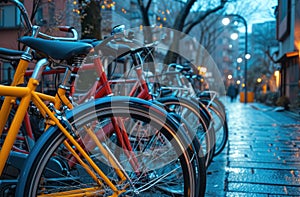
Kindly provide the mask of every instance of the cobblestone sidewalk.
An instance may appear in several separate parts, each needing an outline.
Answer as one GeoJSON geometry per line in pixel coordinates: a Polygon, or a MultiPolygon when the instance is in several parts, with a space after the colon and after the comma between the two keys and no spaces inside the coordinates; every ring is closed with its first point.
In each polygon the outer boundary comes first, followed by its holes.
{"type": "Polygon", "coordinates": [[[229,135],[229,141],[224,151],[219,156],[215,157],[207,173],[207,185],[206,196],[256,196],[260,197],[273,196],[300,196],[300,118],[294,117],[285,112],[278,112],[269,107],[254,103],[245,104],[237,102],[224,102],[228,111],[229,135]]]}

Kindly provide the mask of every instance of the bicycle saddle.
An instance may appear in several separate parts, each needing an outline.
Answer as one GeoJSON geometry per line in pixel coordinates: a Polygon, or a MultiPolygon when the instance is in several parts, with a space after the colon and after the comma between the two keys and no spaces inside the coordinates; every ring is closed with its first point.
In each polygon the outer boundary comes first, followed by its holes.
{"type": "Polygon", "coordinates": [[[6,60],[7,61],[11,61],[20,60],[21,57],[24,52],[24,51],[15,50],[11,49],[4,48],[0,48],[0,59],[6,60]]]}
{"type": "Polygon", "coordinates": [[[55,40],[48,40],[37,38],[25,36],[21,38],[20,37],[19,41],[37,51],[56,60],[70,60],[74,57],[82,55],[86,56],[91,50],[93,48],[92,45],[86,43],[80,42],[61,41],[55,40]]]}

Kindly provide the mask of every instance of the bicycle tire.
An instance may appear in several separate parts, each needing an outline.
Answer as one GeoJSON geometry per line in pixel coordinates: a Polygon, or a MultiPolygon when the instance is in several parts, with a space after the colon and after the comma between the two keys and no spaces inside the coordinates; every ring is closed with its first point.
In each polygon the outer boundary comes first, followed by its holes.
{"type": "MultiPolygon", "coordinates": [[[[149,102],[135,98],[121,97],[107,97],[94,100],[79,106],[67,114],[67,118],[78,131],[80,126],[83,126],[92,121],[99,121],[107,118],[120,116],[125,117],[130,120],[141,121],[145,124],[151,124],[151,126],[159,128],[158,132],[164,140],[169,140],[167,144],[174,148],[167,150],[175,152],[176,159],[167,162],[172,163],[176,161],[175,165],[178,169],[168,169],[170,170],[180,171],[178,175],[182,175],[182,177],[171,177],[172,173],[169,172],[164,176],[159,177],[166,182],[168,178],[175,178],[183,182],[179,186],[181,190],[178,196],[183,196],[194,197],[197,190],[195,187],[196,171],[201,170],[201,165],[195,156],[194,147],[190,146],[190,141],[186,136],[184,131],[180,128],[178,123],[168,114],[160,108],[149,102]],[[164,124],[162,121],[164,118],[164,124]]],[[[66,138],[57,127],[53,126],[48,129],[40,138],[36,145],[29,156],[20,177],[20,181],[17,187],[17,195],[26,196],[36,196],[41,190],[52,186],[44,185],[51,180],[47,178],[47,167],[55,159],[54,154],[57,150],[62,148],[62,143],[66,138]],[[39,183],[44,183],[42,184],[39,189],[39,183]]],[[[155,172],[160,175],[159,170],[167,170],[170,165],[159,167],[149,170],[146,174],[140,173],[146,177],[135,179],[137,175],[131,172],[131,182],[128,187],[125,194],[137,194],[137,190],[130,190],[130,185],[135,184],[132,180],[139,181],[133,186],[140,187],[145,186],[151,179],[155,172]]],[[[155,184],[147,186],[150,187],[144,191],[140,190],[138,195],[149,196],[174,196],[172,189],[176,188],[169,187],[169,191],[165,191],[158,186],[167,184],[159,181],[155,184]]],[[[75,180],[76,188],[82,187],[86,187],[87,183],[80,184],[80,180],[75,180]]],[[[111,195],[111,191],[103,190],[103,188],[99,188],[101,192],[105,192],[102,196],[111,195]]],[[[201,174],[197,173],[197,176],[201,175],[204,180],[206,179],[205,174],[201,174]]],[[[66,181],[74,177],[69,174],[70,177],[65,177],[66,181]]],[[[54,188],[58,191],[59,182],[54,188]]],[[[138,155],[146,157],[142,159],[148,160],[146,155],[138,155]]],[[[166,155],[166,152],[161,152],[161,156],[166,155]]],[[[127,170],[127,164],[122,167],[127,170]]],[[[59,189],[65,189],[64,185],[59,189]]],[[[74,188],[68,185],[69,189],[74,188]]],[[[143,163],[146,167],[148,163],[143,163]]],[[[79,169],[79,165],[74,169],[79,169]]],[[[80,173],[80,178],[84,175],[80,173]]],[[[98,157],[92,157],[96,160],[98,157]]],[[[109,173],[108,169],[104,169],[109,173]]],[[[149,151],[152,149],[146,149],[149,151]]],[[[64,160],[65,158],[59,158],[64,160]]]]}
{"type": "Polygon", "coordinates": [[[198,96],[198,100],[205,100],[209,102],[210,103],[214,103],[216,108],[217,108],[220,114],[221,114],[224,120],[226,117],[226,109],[224,105],[220,99],[216,97],[212,99],[211,97],[205,94],[203,95],[198,96]]]}
{"type": "Polygon", "coordinates": [[[222,109],[219,103],[214,102],[214,101],[209,105],[207,104],[209,104],[210,101],[203,98],[202,98],[198,101],[201,102],[205,105],[208,105],[209,110],[213,117],[215,124],[214,123],[216,135],[216,145],[214,155],[215,156],[219,155],[224,149],[226,146],[228,139],[229,132],[228,127],[227,119],[226,114],[224,115],[225,112],[222,109]]]}
{"type": "Polygon", "coordinates": [[[167,110],[174,112],[178,114],[188,122],[192,130],[192,138],[195,137],[200,141],[201,146],[204,151],[205,159],[205,165],[207,169],[210,164],[214,155],[215,143],[215,133],[212,128],[210,123],[210,119],[207,115],[207,113],[200,108],[198,104],[186,98],[180,97],[168,96],[170,97],[166,97],[158,98],[157,101],[165,105],[167,110]],[[183,114],[183,108],[189,110],[183,114]]]}

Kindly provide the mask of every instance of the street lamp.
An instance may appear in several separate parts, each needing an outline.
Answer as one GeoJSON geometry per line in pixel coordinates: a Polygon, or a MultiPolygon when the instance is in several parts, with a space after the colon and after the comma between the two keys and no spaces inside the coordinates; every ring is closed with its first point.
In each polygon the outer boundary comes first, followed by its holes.
{"type": "Polygon", "coordinates": [[[244,90],[244,102],[246,105],[247,101],[247,60],[251,57],[249,53],[248,55],[248,32],[247,23],[245,19],[245,18],[240,15],[236,14],[230,14],[225,16],[228,16],[225,18],[222,19],[222,24],[226,26],[227,25],[229,25],[230,21],[229,17],[235,17],[241,20],[245,27],[245,45],[244,66],[245,67],[244,70],[245,71],[244,76],[244,81],[245,85],[244,90]]]}
{"type": "Polygon", "coordinates": [[[230,36],[232,40],[237,40],[238,38],[238,33],[234,32],[236,33],[232,33],[230,36]]]}
{"type": "Polygon", "coordinates": [[[237,59],[237,63],[240,63],[244,60],[240,57],[238,58],[237,59]]]}

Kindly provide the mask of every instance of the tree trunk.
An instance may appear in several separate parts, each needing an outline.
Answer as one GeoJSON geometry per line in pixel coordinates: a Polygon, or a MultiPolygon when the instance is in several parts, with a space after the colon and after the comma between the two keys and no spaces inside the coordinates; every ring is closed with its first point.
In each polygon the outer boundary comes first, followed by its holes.
{"type": "Polygon", "coordinates": [[[199,15],[199,17],[195,19],[192,23],[188,25],[186,30],[184,31],[184,27],[186,19],[192,7],[196,0],[189,0],[184,7],[181,12],[177,15],[173,28],[174,29],[180,32],[184,32],[185,34],[181,33],[181,37],[178,37],[179,33],[175,33],[173,39],[172,38],[172,43],[170,49],[172,50],[168,50],[168,51],[164,60],[164,64],[167,65],[174,62],[178,59],[179,55],[178,53],[174,53],[174,51],[178,52],[179,50],[179,42],[181,38],[186,34],[189,33],[192,28],[196,25],[202,22],[206,17],[215,12],[223,8],[225,4],[228,1],[222,0],[221,1],[220,5],[219,5],[212,9],[208,10],[203,14],[199,15]]]}
{"type": "Polygon", "coordinates": [[[149,11],[152,1],[153,0],[148,0],[148,2],[146,6],[144,5],[144,1],[142,0],[137,0],[139,5],[142,16],[143,25],[144,41],[145,43],[149,43],[153,42],[152,31],[149,16],[149,11]]]}
{"type": "Polygon", "coordinates": [[[81,37],[84,38],[89,38],[98,39],[98,40],[102,39],[101,26],[101,21],[102,19],[100,6],[100,2],[95,0],[91,0],[89,4],[85,7],[82,13],[82,22],[81,20],[82,33],[81,37]]]}

